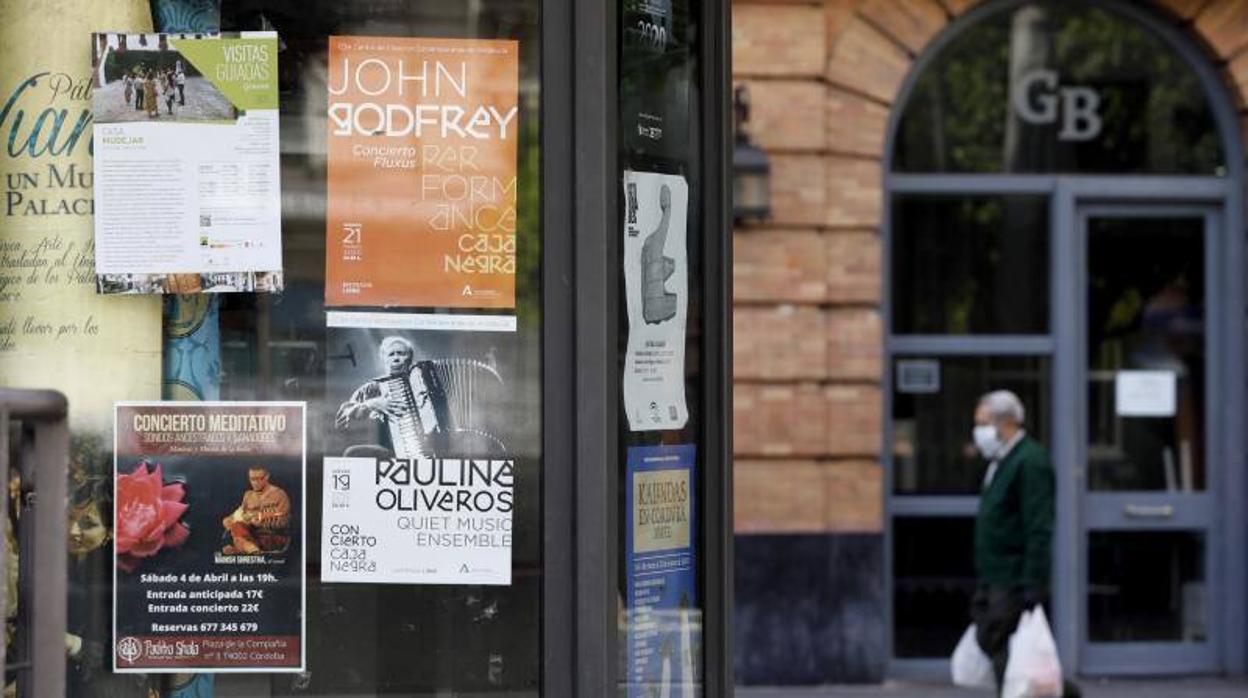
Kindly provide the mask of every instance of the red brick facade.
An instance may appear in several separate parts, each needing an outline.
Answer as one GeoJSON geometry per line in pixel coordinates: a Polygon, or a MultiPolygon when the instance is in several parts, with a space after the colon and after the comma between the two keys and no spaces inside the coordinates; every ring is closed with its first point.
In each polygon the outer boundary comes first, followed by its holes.
{"type": "MultiPolygon", "coordinates": [[[[748,130],[767,152],[773,167],[773,217],[765,225],[739,229],[735,236],[735,382],[736,528],[742,533],[881,532],[883,486],[879,464],[883,421],[881,386],[884,327],[879,313],[883,272],[879,230],[883,203],[882,168],[889,112],[916,57],[950,21],[979,2],[974,0],[735,0],[733,6],[733,62],[738,82],[748,85],[753,109],[748,130]]],[[[1248,94],[1248,0],[1156,0],[1155,4],[1208,48],[1211,60],[1221,65],[1236,94],[1248,94]]],[[[1241,121],[1248,136],[1248,110],[1241,121]]]]}

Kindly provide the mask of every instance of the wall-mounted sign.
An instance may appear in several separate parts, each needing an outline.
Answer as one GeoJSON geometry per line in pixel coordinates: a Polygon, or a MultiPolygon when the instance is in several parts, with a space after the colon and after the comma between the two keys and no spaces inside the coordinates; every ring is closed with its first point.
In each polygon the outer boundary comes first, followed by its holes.
{"type": "Polygon", "coordinates": [[[510,446],[520,420],[516,395],[516,321],[514,316],[331,311],[328,316],[329,365],[326,386],[336,405],[333,427],[324,437],[325,465],[322,529],[322,579],[328,582],[510,585],[516,460],[510,446]]]}
{"type": "Polygon", "coordinates": [[[113,670],[118,672],[237,671],[299,671],[304,667],[305,529],[305,408],[303,403],[249,402],[147,402],[118,404],[115,411],[114,546],[114,593],[113,670]]]}
{"type": "Polygon", "coordinates": [[[895,376],[898,392],[912,394],[939,394],[941,386],[940,361],[932,359],[901,359],[896,362],[895,376]]]}
{"type": "Polygon", "coordinates": [[[93,34],[93,84],[96,281],[99,293],[279,292],[282,288],[281,213],[277,71],[278,40],[272,31],[200,38],[187,34],[93,34]]]}
{"type": "Polygon", "coordinates": [[[326,304],[332,306],[464,307],[511,308],[515,302],[517,206],[517,153],[520,125],[518,99],[518,45],[517,41],[347,37],[329,38],[328,173],[326,304]]]}
{"type": "Polygon", "coordinates": [[[625,203],[623,231],[624,243],[623,261],[629,329],[623,379],[624,402],[630,429],[636,431],[679,429],[688,421],[688,413],[685,395],[685,351],[688,298],[687,229],[688,185],[682,176],[646,172],[626,171],[623,180],[625,203]]]}
{"type": "Polygon", "coordinates": [[[649,698],[654,695],[687,698],[695,698],[700,681],[697,658],[700,654],[700,614],[697,594],[696,555],[697,551],[695,449],[692,445],[629,448],[627,461],[626,528],[626,566],[628,618],[626,679],[629,698],[649,698]]]}

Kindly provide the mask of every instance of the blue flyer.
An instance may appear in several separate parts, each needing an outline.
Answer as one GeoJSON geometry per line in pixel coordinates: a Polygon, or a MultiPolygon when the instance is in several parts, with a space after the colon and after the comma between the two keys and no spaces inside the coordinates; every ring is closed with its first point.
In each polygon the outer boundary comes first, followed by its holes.
{"type": "Polygon", "coordinates": [[[626,510],[626,569],[629,618],[627,637],[627,680],[629,698],[694,698],[699,681],[701,611],[697,600],[695,478],[695,446],[678,445],[628,448],[626,510]]]}

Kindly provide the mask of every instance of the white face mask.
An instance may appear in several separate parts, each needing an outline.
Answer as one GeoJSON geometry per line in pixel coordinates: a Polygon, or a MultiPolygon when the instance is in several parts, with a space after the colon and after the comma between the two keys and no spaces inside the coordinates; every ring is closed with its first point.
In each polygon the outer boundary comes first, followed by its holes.
{"type": "Polygon", "coordinates": [[[990,460],[1000,451],[1002,444],[995,426],[991,425],[976,425],[973,430],[973,440],[977,448],[983,457],[990,460]]]}

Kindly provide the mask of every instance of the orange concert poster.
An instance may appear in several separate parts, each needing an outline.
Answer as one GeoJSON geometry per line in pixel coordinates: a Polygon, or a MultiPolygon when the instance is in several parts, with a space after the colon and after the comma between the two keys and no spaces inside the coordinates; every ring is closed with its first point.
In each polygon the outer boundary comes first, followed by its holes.
{"type": "Polygon", "coordinates": [[[329,38],[328,103],[328,178],[326,306],[513,308],[515,300],[518,110],[518,45],[516,41],[351,37],[329,38]]]}

